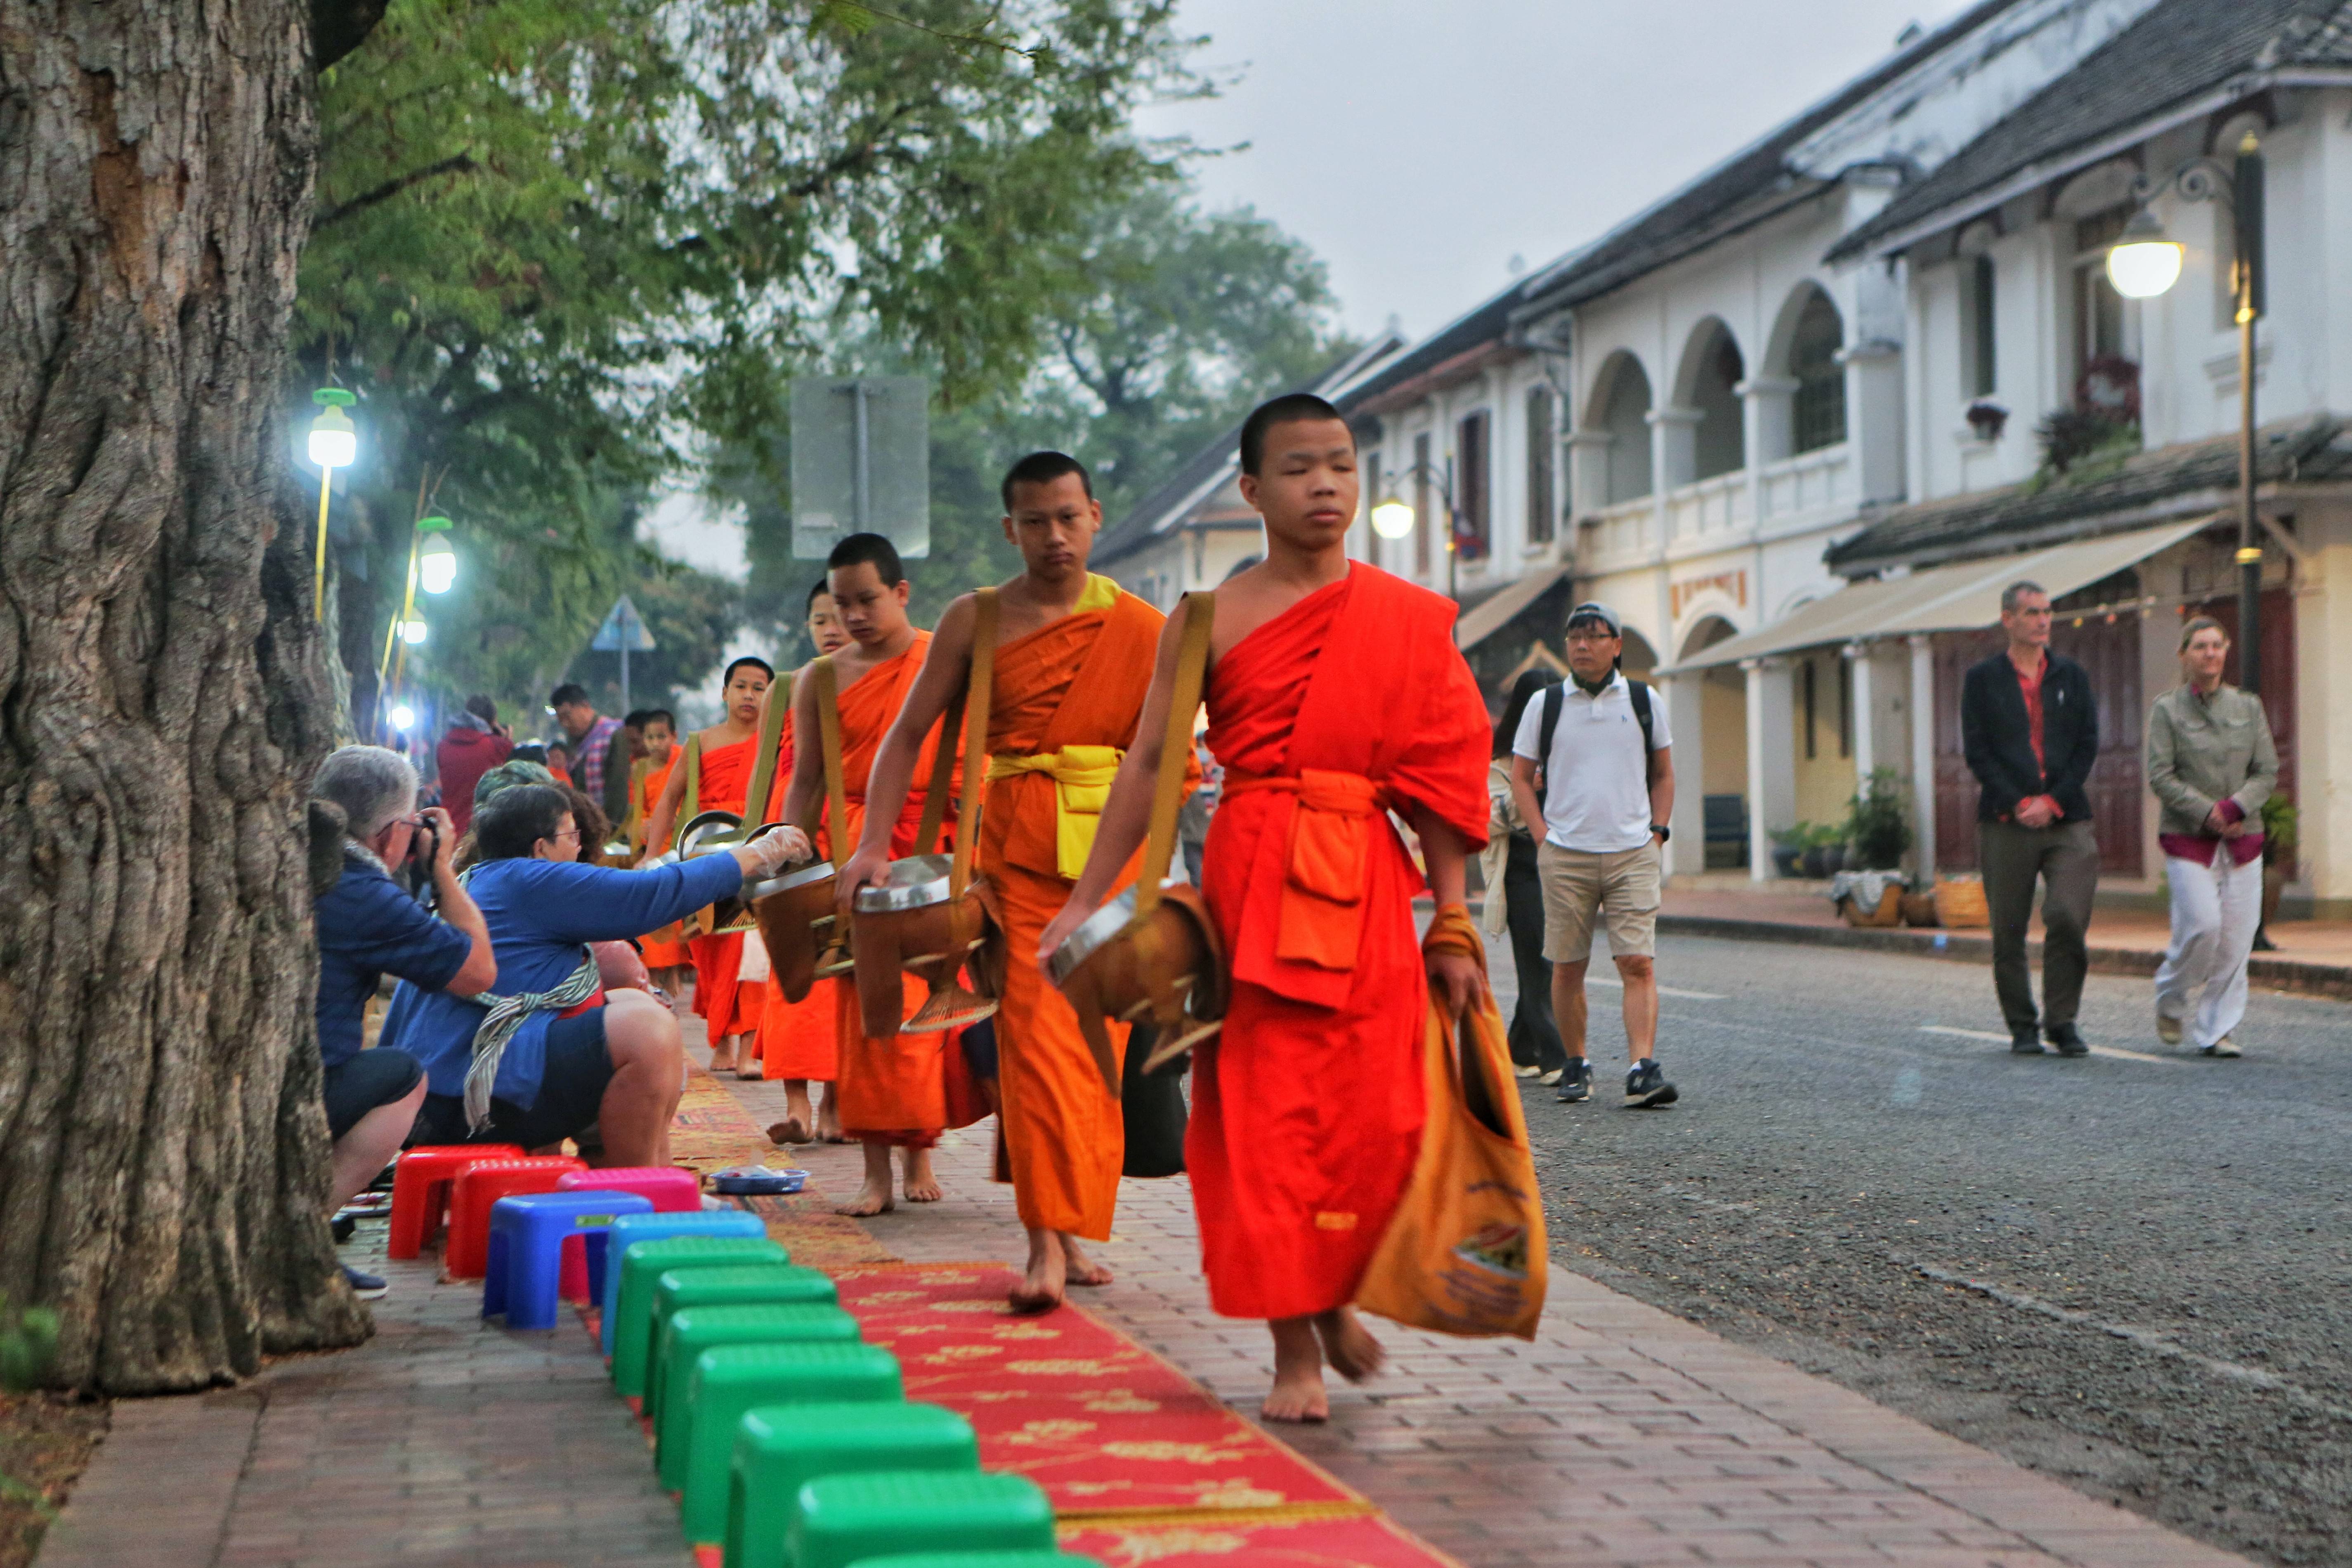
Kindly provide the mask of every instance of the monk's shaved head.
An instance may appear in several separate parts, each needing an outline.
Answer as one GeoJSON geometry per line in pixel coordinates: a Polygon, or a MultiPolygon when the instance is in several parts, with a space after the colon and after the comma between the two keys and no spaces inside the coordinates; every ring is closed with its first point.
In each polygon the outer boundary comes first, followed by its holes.
{"type": "MultiPolygon", "coordinates": [[[[1338,408],[1321,396],[1305,393],[1295,393],[1278,396],[1261,405],[1247,416],[1240,432],[1239,451],[1241,471],[1253,476],[1262,472],[1270,433],[1279,424],[1329,421],[1346,423],[1338,408]]],[[[1352,447],[1352,430],[1348,438],[1352,447]]]]}

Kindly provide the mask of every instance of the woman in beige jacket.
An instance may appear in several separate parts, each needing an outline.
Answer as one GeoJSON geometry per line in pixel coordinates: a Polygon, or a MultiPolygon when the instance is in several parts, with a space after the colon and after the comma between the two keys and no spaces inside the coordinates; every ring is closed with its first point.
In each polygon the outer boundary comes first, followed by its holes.
{"type": "Polygon", "coordinates": [[[2179,647],[2185,684],[2159,695],[2150,710],[2146,738],[2147,777],[2161,805],[2159,834],[2170,894],[2170,942],[2156,978],[2157,1035],[2166,1044],[2179,1044],[2185,1035],[2205,1057],[2235,1058],[2242,1054],[2232,1035],[2246,1011],[2248,960],[2260,919],[2263,887],[2263,806],[2276,784],[2279,761],[2261,700],[2221,680],[2230,642],[2217,620],[2200,616],[2185,623],[2179,647]]]}

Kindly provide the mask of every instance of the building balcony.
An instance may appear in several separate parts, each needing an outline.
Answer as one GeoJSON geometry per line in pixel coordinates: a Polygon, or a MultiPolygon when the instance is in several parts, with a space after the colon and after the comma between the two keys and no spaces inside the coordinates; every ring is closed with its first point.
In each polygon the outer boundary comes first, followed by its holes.
{"type": "Polygon", "coordinates": [[[1647,559],[1654,553],[1655,542],[1653,531],[1655,508],[1653,497],[1644,496],[1610,505],[1580,521],[1580,555],[1593,564],[1628,564],[1647,559]]]}
{"type": "Polygon", "coordinates": [[[1721,540],[1727,542],[1752,529],[1748,477],[1744,469],[1728,471],[1669,491],[1666,505],[1666,539],[1678,548],[1721,540]]]}
{"type": "Polygon", "coordinates": [[[1818,513],[1851,510],[1858,503],[1858,491],[1849,444],[1843,442],[1765,465],[1759,477],[1762,521],[1768,526],[1818,513]]]}

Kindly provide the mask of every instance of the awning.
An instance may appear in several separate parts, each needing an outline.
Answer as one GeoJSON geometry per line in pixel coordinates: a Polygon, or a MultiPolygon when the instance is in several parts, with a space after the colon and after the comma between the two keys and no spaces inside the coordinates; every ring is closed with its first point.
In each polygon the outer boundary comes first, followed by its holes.
{"type": "Polygon", "coordinates": [[[1801,606],[1777,624],[1717,643],[1659,674],[1667,675],[1825,645],[1941,631],[1981,629],[1999,622],[2000,593],[2011,583],[2031,579],[2056,599],[2136,564],[2210,525],[2210,516],[2158,527],[2067,542],[2025,552],[1939,567],[1893,579],[1855,584],[1801,606]]]}
{"type": "Polygon", "coordinates": [[[1470,610],[1456,624],[1456,646],[1466,651],[1509,623],[1571,570],[1568,563],[1552,563],[1526,574],[1470,610]]]}

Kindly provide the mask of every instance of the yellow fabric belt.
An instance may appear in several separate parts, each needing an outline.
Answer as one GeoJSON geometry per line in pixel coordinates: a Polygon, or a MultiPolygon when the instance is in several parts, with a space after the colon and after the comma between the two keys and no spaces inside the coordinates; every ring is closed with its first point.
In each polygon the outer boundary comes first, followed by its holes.
{"type": "Polygon", "coordinates": [[[1046,773],[1055,782],[1056,868],[1060,876],[1074,880],[1079,876],[1093,845],[1101,813],[1124,753],[1120,748],[1102,745],[1068,745],[1053,753],[1024,756],[992,753],[987,779],[991,784],[1024,773],[1046,773]]]}

